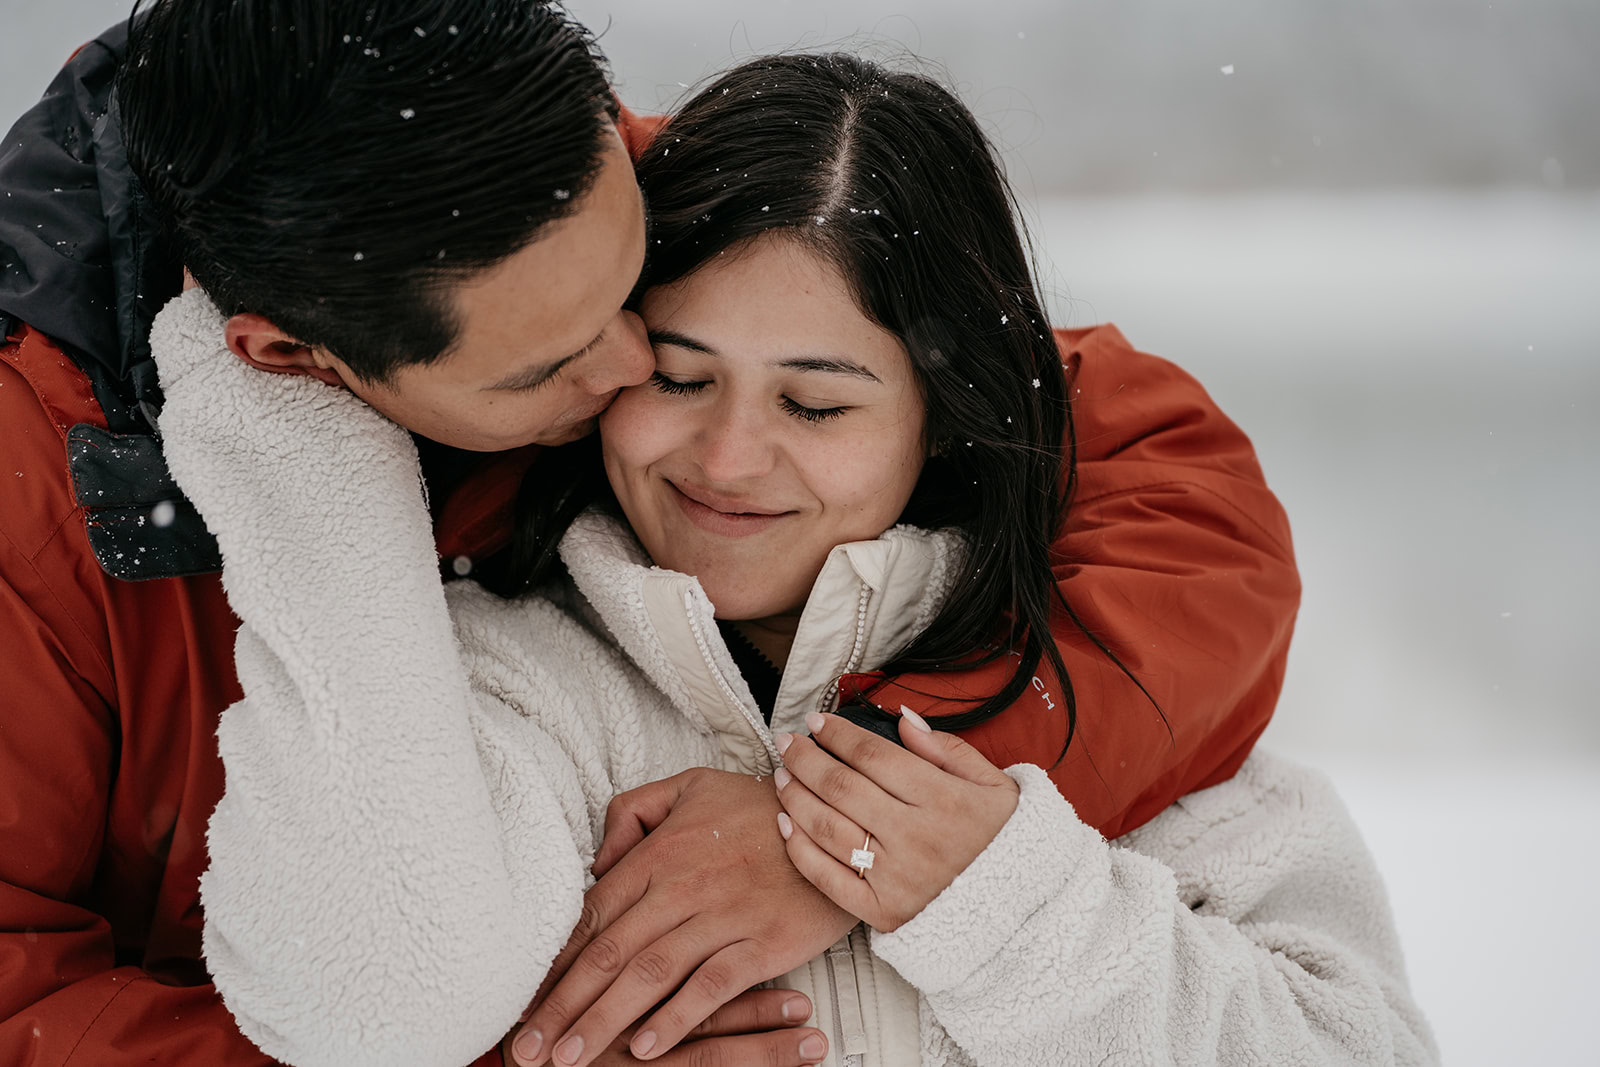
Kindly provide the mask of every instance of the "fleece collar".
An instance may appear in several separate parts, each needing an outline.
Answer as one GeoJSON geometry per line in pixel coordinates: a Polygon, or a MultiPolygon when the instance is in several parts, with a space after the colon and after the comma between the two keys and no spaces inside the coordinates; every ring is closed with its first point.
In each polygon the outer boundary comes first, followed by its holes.
{"type": "MultiPolygon", "coordinates": [[[[625,524],[612,516],[593,510],[578,518],[561,543],[560,554],[576,587],[618,645],[687,718],[705,730],[752,735],[775,766],[769,733],[716,625],[714,609],[699,582],[689,575],[654,566],[625,524]]],[[[875,540],[839,545],[829,554],[805,605],[774,709],[771,730],[803,733],[806,712],[832,710],[839,677],[847,672],[878,669],[905,649],[931,622],[945,600],[965,547],[958,533],[897,526],[875,540]]]]}

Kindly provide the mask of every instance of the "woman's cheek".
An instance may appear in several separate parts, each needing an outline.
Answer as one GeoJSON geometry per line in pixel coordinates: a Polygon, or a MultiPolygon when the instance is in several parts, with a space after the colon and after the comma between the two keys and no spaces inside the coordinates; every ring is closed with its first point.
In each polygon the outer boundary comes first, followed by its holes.
{"type": "Polygon", "coordinates": [[[648,451],[648,442],[660,436],[663,429],[669,424],[658,394],[647,385],[625,389],[601,416],[599,422],[604,451],[628,462],[637,462],[643,452],[648,451]]]}

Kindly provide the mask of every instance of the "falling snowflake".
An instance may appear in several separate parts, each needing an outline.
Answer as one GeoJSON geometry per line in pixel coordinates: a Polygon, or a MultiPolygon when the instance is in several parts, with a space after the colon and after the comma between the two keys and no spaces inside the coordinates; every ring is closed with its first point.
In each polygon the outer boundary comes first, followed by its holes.
{"type": "Polygon", "coordinates": [[[409,120],[415,117],[416,111],[411,108],[405,108],[400,111],[400,114],[403,119],[409,120]]]}
{"type": "Polygon", "coordinates": [[[154,505],[149,518],[155,527],[162,528],[170,527],[176,520],[176,509],[173,503],[169,501],[161,501],[154,505]]]}

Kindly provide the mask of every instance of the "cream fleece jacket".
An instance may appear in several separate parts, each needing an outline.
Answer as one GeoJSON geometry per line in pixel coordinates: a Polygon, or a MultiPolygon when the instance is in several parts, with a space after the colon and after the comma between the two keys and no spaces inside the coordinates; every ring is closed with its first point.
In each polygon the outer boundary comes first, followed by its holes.
{"type": "MultiPolygon", "coordinates": [[[[313,380],[253,372],[223,349],[221,316],[195,291],[163,310],[152,338],[166,397],[161,423],[170,467],[221,543],[229,598],[242,621],[236,652],[245,699],[225,712],[218,733],[228,781],[210,828],[211,867],[202,880],[207,965],[242,1030],[271,1055],[295,1065],[465,1065],[512,1027],[576,920],[607,803],[615,793],[698,765],[769,774],[772,740],[716,631],[709,602],[692,577],[656,569],[615,521],[586,515],[562,543],[574,587],[550,597],[506,603],[465,582],[441,589],[415,450],[407,434],[352,396],[313,380]]],[[[838,983],[832,958],[779,979],[817,998],[819,1021],[836,1009],[831,1064],[1428,1064],[1438,1060],[1429,1030],[1410,996],[1381,881],[1348,816],[1320,776],[1259,754],[1231,781],[1184,799],[1146,827],[1110,845],[1081,823],[1037,767],[1010,768],[1022,790],[1017,811],[986,851],[917,917],[892,934],[853,939],[838,983]]],[[[949,536],[902,529],[833,551],[806,608],[772,727],[796,730],[806,710],[826,704],[833,676],[888,661],[936,611],[957,543],[949,536]]]]}

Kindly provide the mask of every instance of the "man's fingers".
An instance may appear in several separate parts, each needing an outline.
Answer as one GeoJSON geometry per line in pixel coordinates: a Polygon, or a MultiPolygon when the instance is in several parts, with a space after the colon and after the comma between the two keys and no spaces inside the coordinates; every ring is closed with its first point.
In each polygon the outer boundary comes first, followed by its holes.
{"type": "MultiPolygon", "coordinates": [[[[518,1048],[540,1046],[542,1059],[529,1059],[529,1063],[542,1063],[551,1056],[552,1037],[566,1033],[605,993],[640,951],[670,932],[680,917],[668,914],[660,908],[629,907],[612,921],[607,885],[621,886],[630,872],[626,864],[591,888],[585,899],[583,917],[553,966],[547,979],[520,1034],[518,1048]]],[[[653,1000],[642,1004],[628,1023],[657,1001],[653,1000]]],[[[619,892],[617,899],[632,904],[629,892],[619,892]]]]}
{"type": "Polygon", "coordinates": [[[797,991],[785,989],[757,989],[747,991],[723,1006],[689,1032],[686,1040],[738,1034],[750,1034],[799,1026],[810,1020],[813,1009],[810,999],[797,991]]]}
{"type": "Polygon", "coordinates": [[[665,1005],[639,1025],[630,1047],[637,1059],[650,1059],[677,1045],[692,1029],[743,990],[771,976],[762,970],[764,962],[756,942],[742,941],[728,946],[710,957],[694,971],[665,1005]]]}
{"type": "Polygon", "coordinates": [[[681,1045],[652,1062],[663,1067],[806,1067],[822,1062],[827,1054],[828,1046],[826,1038],[819,1030],[808,1028],[799,1030],[781,1030],[776,1032],[708,1038],[681,1045]]]}
{"type": "MultiPolygon", "coordinates": [[[[596,1001],[564,1029],[553,1026],[542,1027],[542,1033],[559,1035],[553,1048],[553,1061],[559,1067],[590,1064],[599,1050],[607,1048],[617,1037],[684,983],[697,962],[711,954],[716,932],[686,924],[629,955],[596,1001]]],[[[759,978],[744,983],[710,1006],[690,1024],[700,1022],[734,996],[755,984],[759,978]]],[[[582,960],[571,973],[577,974],[582,960]]]]}
{"type": "Polygon", "coordinates": [[[637,878],[627,871],[619,871],[609,878],[603,878],[586,892],[579,919],[566,943],[554,959],[535,1002],[536,1006],[565,976],[572,966],[601,934],[609,930],[621,917],[628,915],[647,887],[646,872],[640,872],[637,878]]]}
{"type": "Polygon", "coordinates": [[[602,877],[625,855],[668,816],[682,792],[681,774],[621,793],[614,797],[607,808],[603,839],[591,869],[596,877],[602,877]]]}

